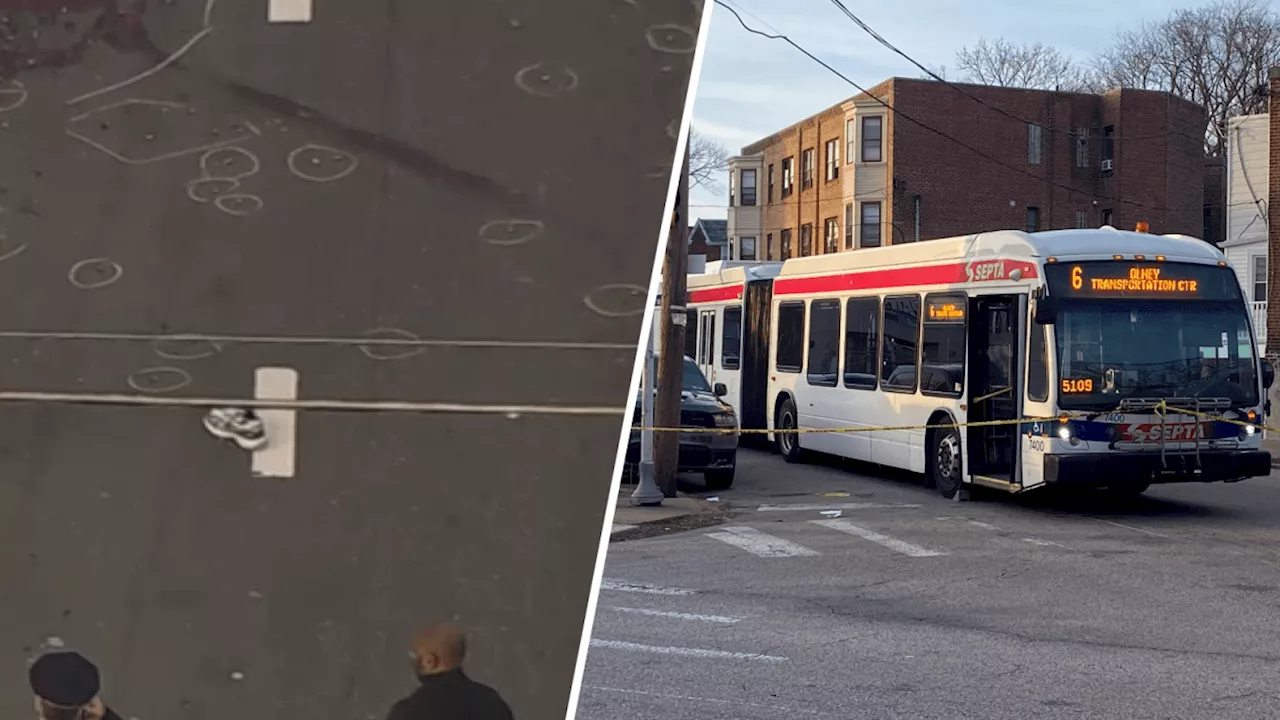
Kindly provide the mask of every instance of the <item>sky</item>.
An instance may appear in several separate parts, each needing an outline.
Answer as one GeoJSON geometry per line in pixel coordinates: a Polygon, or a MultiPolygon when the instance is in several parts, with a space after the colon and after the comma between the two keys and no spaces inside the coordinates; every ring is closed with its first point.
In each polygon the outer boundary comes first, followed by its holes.
{"type": "MultiPolygon", "coordinates": [[[[1043,42],[1083,60],[1111,45],[1115,29],[1166,19],[1172,11],[1206,4],[1187,0],[1084,0],[1032,3],[1014,0],[843,0],[846,7],[895,46],[929,68],[945,66],[947,80],[962,80],[953,67],[956,51],[986,37],[1024,43],[1043,42]]],[[[747,33],[729,11],[716,4],[713,10],[692,121],[694,129],[724,145],[734,156],[742,147],[856,94],[857,90],[781,40],[771,40],[747,33]]],[[[922,71],[872,39],[827,0],[725,0],[740,11],[748,25],[784,34],[861,86],[870,87],[890,77],[922,77],[922,71]]],[[[728,174],[722,174],[719,193],[697,188],[690,194],[690,215],[695,218],[725,218],[728,174]]]]}

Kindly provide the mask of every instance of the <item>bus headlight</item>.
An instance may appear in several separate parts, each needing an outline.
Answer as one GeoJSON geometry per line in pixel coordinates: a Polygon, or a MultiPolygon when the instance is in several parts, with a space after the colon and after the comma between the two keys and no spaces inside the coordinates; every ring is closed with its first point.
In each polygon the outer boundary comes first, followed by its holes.
{"type": "Polygon", "coordinates": [[[1061,422],[1057,430],[1057,435],[1059,439],[1068,443],[1073,446],[1077,446],[1080,442],[1079,438],[1074,435],[1073,428],[1069,422],[1061,422]]]}
{"type": "Polygon", "coordinates": [[[1244,427],[1241,433],[1243,437],[1249,437],[1253,436],[1256,432],[1256,426],[1251,424],[1244,427]]]}

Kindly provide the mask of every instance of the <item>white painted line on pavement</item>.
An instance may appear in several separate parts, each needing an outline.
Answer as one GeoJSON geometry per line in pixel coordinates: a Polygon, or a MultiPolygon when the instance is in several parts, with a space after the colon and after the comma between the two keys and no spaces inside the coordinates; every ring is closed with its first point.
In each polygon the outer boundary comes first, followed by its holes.
{"type": "MultiPolygon", "coordinates": [[[[252,468],[253,476],[289,478],[295,475],[297,434],[297,410],[271,410],[263,410],[258,413],[263,421],[267,437],[267,447],[253,453],[252,468]]],[[[289,401],[296,400],[298,395],[298,372],[292,368],[270,367],[259,367],[255,374],[255,398],[262,400],[278,400],[289,401]]]]}
{"type": "Polygon", "coordinates": [[[592,639],[590,645],[594,647],[671,655],[712,659],[723,659],[746,660],[773,662],[784,662],[789,661],[787,657],[750,653],[744,653],[705,649],[670,646],[656,646],[620,641],[592,639]]]}
{"type": "Polygon", "coordinates": [[[617,524],[613,524],[612,527],[611,534],[615,534],[621,532],[633,529],[637,527],[636,525],[617,524]]]}
{"type": "Polygon", "coordinates": [[[811,523],[859,537],[887,548],[911,557],[934,557],[946,554],[878,533],[869,529],[854,525],[845,520],[813,520],[811,523]]]}
{"type": "Polygon", "coordinates": [[[1023,541],[1038,546],[1052,546],[1061,548],[1065,548],[1065,546],[1056,542],[1044,540],[1037,538],[1029,537],[1027,538],[1023,538],[1023,541]]]}
{"type": "Polygon", "coordinates": [[[987,530],[999,532],[1001,530],[996,526],[985,522],[973,520],[966,520],[967,523],[987,530]]]}
{"type": "Polygon", "coordinates": [[[313,5],[312,0],[270,0],[268,12],[268,22],[275,23],[306,23],[312,21],[313,5]]]}
{"type": "Polygon", "coordinates": [[[601,590],[647,594],[678,596],[695,595],[696,591],[688,589],[667,587],[643,583],[639,583],[620,580],[602,579],[600,586],[601,590]]]}
{"type": "Polygon", "coordinates": [[[656,610],[645,608],[636,608],[617,606],[607,608],[616,612],[637,614],[656,617],[663,617],[677,619],[724,624],[733,624],[739,622],[744,618],[727,616],[699,614],[669,611],[656,610]]]}
{"type": "Polygon", "coordinates": [[[754,528],[740,526],[738,527],[727,527],[719,532],[708,533],[706,536],[737,547],[760,557],[783,557],[818,556],[818,552],[798,544],[768,534],[754,528]]]}
{"type": "MultiPolygon", "coordinates": [[[[774,717],[784,717],[798,714],[823,716],[829,714],[822,711],[806,707],[767,705],[745,701],[675,694],[613,687],[582,685],[582,689],[599,692],[624,694],[681,701],[682,703],[691,702],[697,702],[718,705],[732,705],[774,712],[774,717]]],[[[844,717],[833,713],[830,717],[844,717]]]]}
{"type": "Polygon", "coordinates": [[[844,510],[875,509],[891,509],[920,508],[920,504],[893,504],[871,503],[836,503],[814,504],[804,503],[800,504],[760,505],[756,512],[803,511],[821,511],[844,510]]]}
{"type": "Polygon", "coordinates": [[[1145,529],[1098,518],[1090,518],[1096,521],[1102,523],[1129,530],[1157,537],[1168,538],[1169,536],[1160,533],[1145,529]]]}

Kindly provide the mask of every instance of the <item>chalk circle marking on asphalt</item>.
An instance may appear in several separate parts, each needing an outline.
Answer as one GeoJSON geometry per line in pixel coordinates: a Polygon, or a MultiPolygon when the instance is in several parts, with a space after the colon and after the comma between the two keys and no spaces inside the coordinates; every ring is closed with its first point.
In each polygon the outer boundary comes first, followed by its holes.
{"type": "Polygon", "coordinates": [[[3,263],[16,257],[28,249],[29,244],[24,242],[13,244],[8,243],[9,237],[6,232],[0,230],[0,263],[3,263]]]}
{"type": "Polygon", "coordinates": [[[205,204],[225,196],[224,192],[231,194],[241,186],[237,179],[225,178],[202,177],[191,180],[187,184],[186,189],[188,197],[195,202],[205,204]],[[208,198],[199,190],[203,187],[211,187],[208,198]],[[221,185],[223,189],[217,189],[221,185]]]}
{"type": "Polygon", "coordinates": [[[202,175],[198,180],[238,181],[253,176],[261,170],[261,162],[257,155],[246,149],[235,146],[224,146],[211,149],[201,155],[199,161],[199,165],[202,175]],[[214,169],[210,167],[219,155],[228,155],[222,162],[223,166],[228,166],[235,161],[236,156],[246,159],[251,163],[249,168],[242,171],[229,173],[214,169]]]}
{"type": "Polygon", "coordinates": [[[648,289],[638,285],[623,283],[616,283],[603,285],[594,289],[584,297],[584,302],[589,309],[602,316],[614,318],[629,317],[644,314],[648,293],[648,289]],[[606,306],[612,303],[605,302],[606,298],[625,293],[624,297],[629,300],[639,298],[640,302],[635,309],[618,309],[606,306]]]}
{"type": "Polygon", "coordinates": [[[123,269],[121,265],[107,258],[90,258],[75,263],[68,272],[68,280],[74,287],[84,290],[90,290],[102,288],[117,282],[123,274],[123,269]]]}
{"type": "Polygon", "coordinates": [[[28,99],[28,91],[20,81],[10,79],[4,85],[0,85],[0,113],[6,113],[17,109],[25,104],[28,99]]]}
{"type": "Polygon", "coordinates": [[[183,361],[189,361],[207,358],[219,354],[223,349],[222,343],[199,337],[178,335],[158,339],[153,342],[153,349],[156,355],[166,360],[183,361]]]}
{"type": "Polygon", "coordinates": [[[531,95],[550,98],[577,89],[579,82],[579,78],[576,72],[565,66],[553,68],[547,62],[540,62],[522,68],[515,74],[515,82],[518,87],[531,95]]]}
{"type": "MultiPolygon", "coordinates": [[[[374,343],[359,346],[361,352],[370,359],[384,361],[404,359],[418,355],[425,352],[426,348],[422,346],[374,343]]],[[[411,343],[415,343],[421,340],[417,335],[403,329],[382,327],[373,329],[364,333],[367,338],[377,340],[405,341],[411,343]]]]}
{"type": "Polygon", "coordinates": [[[645,32],[646,38],[651,48],[656,51],[674,54],[691,54],[695,52],[697,41],[697,32],[681,25],[671,24],[662,24],[649,27],[645,32]]]}
{"type": "Polygon", "coordinates": [[[525,244],[541,235],[545,227],[543,221],[524,219],[506,219],[490,221],[481,226],[478,232],[480,237],[487,243],[498,246],[513,246],[525,244]]]}
{"type": "Polygon", "coordinates": [[[239,217],[247,216],[262,210],[265,202],[258,196],[252,194],[238,193],[233,193],[226,195],[219,195],[214,201],[215,207],[228,214],[239,217]]]}
{"type": "Polygon", "coordinates": [[[139,392],[151,394],[161,394],[175,391],[184,388],[192,383],[193,379],[191,374],[180,368],[169,366],[162,366],[142,369],[129,376],[128,381],[129,386],[139,392]]]}
{"type": "Polygon", "coordinates": [[[306,144],[294,149],[287,157],[287,167],[296,177],[310,182],[325,183],[342,179],[355,171],[359,164],[358,158],[353,154],[331,147],[315,144],[306,144]],[[304,156],[310,156],[306,163],[314,167],[330,170],[319,156],[326,153],[337,168],[326,174],[320,174],[304,169],[304,156]]]}

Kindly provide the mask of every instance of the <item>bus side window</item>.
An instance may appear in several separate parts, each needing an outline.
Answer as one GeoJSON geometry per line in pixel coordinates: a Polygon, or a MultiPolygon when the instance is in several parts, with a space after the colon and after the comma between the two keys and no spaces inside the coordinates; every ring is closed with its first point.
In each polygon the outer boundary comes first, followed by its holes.
{"type": "Polygon", "coordinates": [[[844,383],[847,388],[870,389],[877,389],[878,379],[877,363],[878,354],[880,303],[878,296],[866,298],[850,298],[846,304],[846,325],[844,359],[844,383]]]}
{"type": "Polygon", "coordinates": [[[917,387],[918,341],[920,336],[921,300],[919,295],[885,297],[884,301],[881,350],[881,388],[888,391],[914,393],[917,387]]]}
{"type": "Polygon", "coordinates": [[[779,305],[778,314],[778,323],[775,364],[778,372],[799,373],[802,367],[804,350],[805,314],[805,304],[801,302],[787,302],[779,305]]]}
{"type": "Polygon", "coordinates": [[[721,345],[722,365],[723,369],[739,369],[740,365],[742,310],[741,306],[732,306],[724,309],[724,322],[722,330],[722,340],[721,345]]]}
{"type": "Polygon", "coordinates": [[[1027,398],[1033,401],[1042,402],[1048,401],[1049,391],[1046,333],[1048,327],[1034,323],[1029,323],[1030,332],[1028,356],[1027,387],[1027,398]]]}
{"type": "Polygon", "coordinates": [[[807,368],[807,380],[810,385],[830,387],[836,387],[839,379],[839,338],[841,318],[839,300],[824,299],[811,301],[810,313],[809,344],[807,368]]]}

